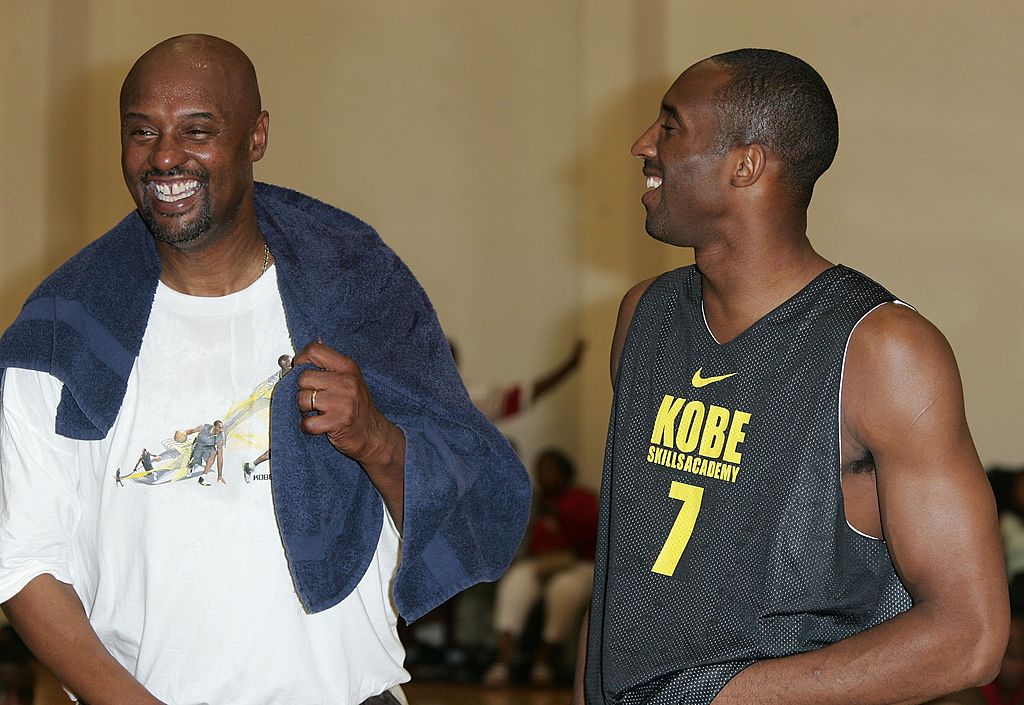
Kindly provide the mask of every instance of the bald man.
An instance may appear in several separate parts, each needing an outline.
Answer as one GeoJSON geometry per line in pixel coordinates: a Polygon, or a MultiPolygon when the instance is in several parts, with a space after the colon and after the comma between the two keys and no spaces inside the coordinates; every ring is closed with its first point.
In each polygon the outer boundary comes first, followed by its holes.
{"type": "Polygon", "coordinates": [[[370,228],[352,216],[295,192],[253,182],[253,166],[267,150],[269,115],[263,110],[253,64],[236,46],[212,36],[189,35],[166,40],[144,54],[130,70],[120,94],[122,170],[137,211],[43,282],[0,342],[0,368],[5,368],[0,436],[0,601],[23,639],[68,688],[91,705],[110,703],[391,703],[403,701],[404,652],[396,634],[397,612],[413,620],[462,588],[500,575],[519,543],[528,513],[530,483],[506,440],[471,406],[431,307],[408,270],[370,228]],[[218,483],[204,481],[202,463],[191,462],[186,429],[194,418],[218,418],[218,483]],[[132,448],[159,446],[151,469],[122,476],[132,448]],[[255,450],[273,447],[272,469],[249,478],[242,471],[255,450]],[[277,361],[292,355],[295,371],[282,375],[277,361]]]}
{"type": "Polygon", "coordinates": [[[638,283],[622,299],[611,355],[615,395],[602,486],[602,512],[588,636],[578,664],[577,697],[590,705],[655,703],[800,705],[914,703],[992,680],[1007,638],[1007,597],[993,499],[965,420],[960,378],[948,342],[925,318],[864,275],[819,256],[807,237],[807,210],[816,180],[830,167],[838,145],[838,114],[825,81],[807,63],[783,52],[744,48],[700,61],[683,72],[664,95],[655,122],[636,140],[631,152],[644,163],[646,231],[666,244],[693,248],[696,264],[638,283]]]}

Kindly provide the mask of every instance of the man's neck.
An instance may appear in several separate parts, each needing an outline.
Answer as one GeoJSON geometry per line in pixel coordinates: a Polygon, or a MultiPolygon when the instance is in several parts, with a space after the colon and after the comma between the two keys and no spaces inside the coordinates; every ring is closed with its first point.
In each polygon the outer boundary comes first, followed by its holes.
{"type": "Polygon", "coordinates": [[[255,282],[272,262],[264,240],[253,219],[251,227],[240,228],[192,248],[182,248],[158,242],[157,248],[161,263],[161,281],[170,288],[188,295],[211,297],[223,296],[242,290],[255,282]]]}
{"type": "Polygon", "coordinates": [[[801,235],[782,239],[737,239],[740,245],[732,247],[727,245],[695,252],[695,259],[702,276],[702,291],[705,317],[713,335],[721,343],[728,342],[797,293],[832,264],[814,251],[805,235],[801,235]]]}

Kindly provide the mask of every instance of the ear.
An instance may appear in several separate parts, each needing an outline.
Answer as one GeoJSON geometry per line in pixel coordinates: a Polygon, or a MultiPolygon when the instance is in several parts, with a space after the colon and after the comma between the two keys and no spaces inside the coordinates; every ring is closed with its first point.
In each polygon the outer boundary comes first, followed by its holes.
{"type": "Polygon", "coordinates": [[[750,186],[758,182],[764,171],[766,163],[766,150],[761,144],[749,144],[734,150],[734,166],[730,182],[734,187],[743,188],[750,186]]]}
{"type": "Polygon", "coordinates": [[[250,160],[253,162],[259,161],[264,155],[266,150],[269,130],[269,113],[266,111],[261,111],[254,126],[250,146],[250,160]]]}

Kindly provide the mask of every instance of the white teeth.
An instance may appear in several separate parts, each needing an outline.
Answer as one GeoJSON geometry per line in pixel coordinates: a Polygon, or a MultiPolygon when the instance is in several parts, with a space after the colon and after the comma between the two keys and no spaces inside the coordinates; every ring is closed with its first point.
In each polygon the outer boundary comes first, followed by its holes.
{"type": "Polygon", "coordinates": [[[198,190],[199,182],[195,180],[180,182],[175,182],[169,184],[158,182],[152,182],[153,190],[156,197],[160,201],[169,203],[178,201],[191,196],[198,190]]]}
{"type": "Polygon", "coordinates": [[[649,176],[646,183],[647,187],[653,189],[659,188],[661,185],[663,180],[661,178],[653,176],[649,176]]]}

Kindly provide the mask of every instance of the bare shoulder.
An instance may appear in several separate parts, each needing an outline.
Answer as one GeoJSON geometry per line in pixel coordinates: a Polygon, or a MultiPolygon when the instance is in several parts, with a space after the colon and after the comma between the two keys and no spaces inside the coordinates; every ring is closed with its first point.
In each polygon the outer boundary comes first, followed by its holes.
{"type": "Polygon", "coordinates": [[[613,386],[617,375],[621,354],[635,310],[641,298],[656,277],[651,277],[635,284],[625,294],[620,304],[612,344],[610,365],[611,377],[613,386]]]}
{"type": "Polygon", "coordinates": [[[913,308],[896,302],[879,306],[868,314],[856,328],[851,339],[850,353],[871,358],[879,357],[879,362],[907,354],[917,357],[927,357],[934,354],[951,360],[952,352],[946,339],[939,329],[913,308]]]}
{"type": "Polygon", "coordinates": [[[890,386],[898,387],[902,398],[908,391],[919,390],[925,394],[939,386],[946,385],[955,380],[959,389],[959,374],[951,347],[943,334],[934,325],[915,310],[907,306],[893,303],[880,306],[866,316],[852,334],[846,360],[846,375],[851,383],[858,383],[843,391],[857,392],[861,387],[875,395],[891,395],[890,386]]]}
{"type": "Polygon", "coordinates": [[[960,435],[966,431],[961,380],[952,349],[944,336],[934,325],[912,308],[897,304],[885,304],[868,314],[851,336],[844,369],[843,398],[844,430],[852,435],[855,442],[876,454],[890,444],[906,442],[908,432],[925,438],[937,433],[960,435]]]}

